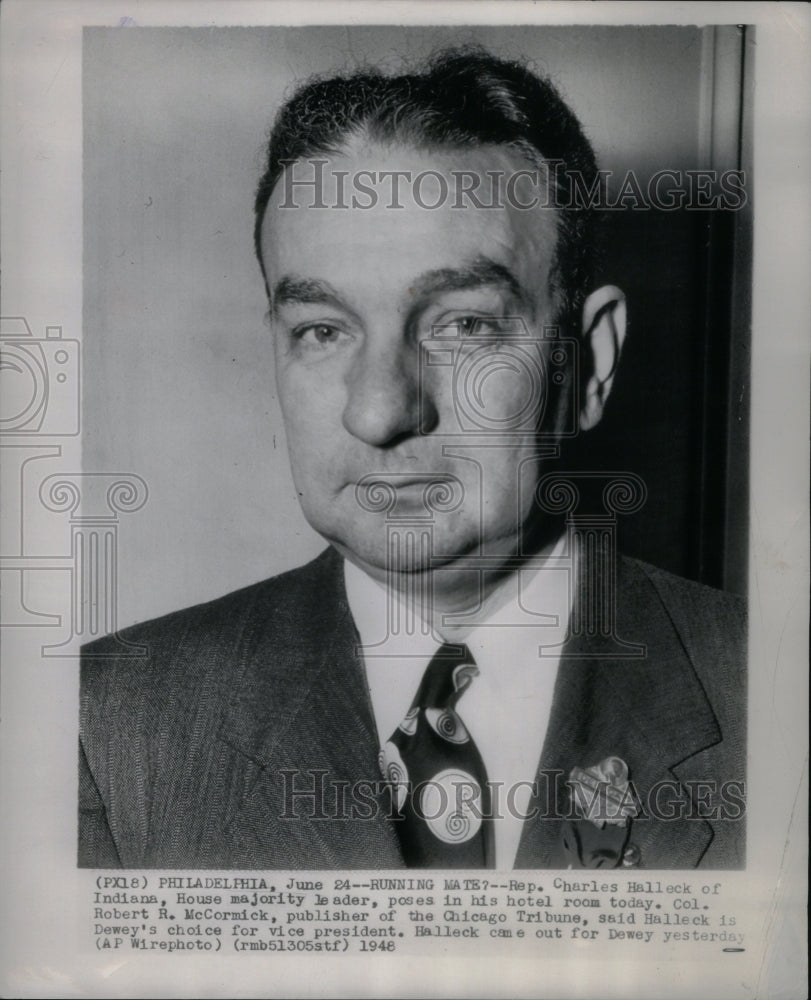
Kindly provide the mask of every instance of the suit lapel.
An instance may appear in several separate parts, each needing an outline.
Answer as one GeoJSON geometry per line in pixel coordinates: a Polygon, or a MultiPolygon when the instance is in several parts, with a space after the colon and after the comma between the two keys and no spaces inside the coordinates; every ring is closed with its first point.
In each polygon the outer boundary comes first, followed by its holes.
{"type": "MultiPolygon", "coordinates": [[[[573,767],[587,768],[612,755],[622,758],[629,767],[629,778],[647,811],[632,822],[629,843],[634,846],[640,868],[692,868],[698,863],[713,836],[708,822],[680,817],[673,801],[686,795],[678,780],[679,765],[720,741],[721,735],[714,714],[671,621],[647,577],[637,565],[620,561],[617,596],[618,636],[627,641],[645,644],[646,656],[631,660],[599,657],[601,639],[596,635],[571,637],[563,647],[550,720],[538,775],[542,795],[534,803],[542,815],[526,821],[516,861],[516,868],[566,867],[560,847],[561,820],[542,818],[552,804],[560,817],[569,813],[569,790],[565,784],[573,767]],[[654,815],[647,807],[652,802],[654,815]]],[[[711,753],[705,765],[711,768],[711,753]]]]}
{"type": "Polygon", "coordinates": [[[241,868],[395,868],[403,865],[395,833],[370,784],[380,780],[377,738],[363,667],[356,650],[359,641],[346,600],[341,559],[331,550],[317,561],[318,573],[299,593],[290,595],[285,607],[276,609],[274,621],[259,622],[245,659],[240,682],[219,739],[237,753],[247,793],[224,830],[224,847],[233,858],[235,851],[241,868]]]}
{"type": "MultiPolygon", "coordinates": [[[[385,816],[385,797],[374,797],[371,785],[359,788],[358,781],[378,782],[376,731],[363,668],[356,649],[358,638],[347,604],[340,558],[330,549],[302,577],[295,592],[271,606],[258,605],[244,639],[233,677],[233,694],[221,728],[213,737],[223,745],[233,800],[235,787],[237,804],[211,839],[209,867],[276,868],[401,868],[404,864],[393,826],[385,816]]],[[[693,777],[712,776],[712,747],[722,739],[716,719],[670,618],[643,570],[620,560],[617,585],[617,629],[622,639],[645,644],[647,656],[634,660],[601,658],[599,636],[572,636],[564,646],[538,776],[541,797],[530,803],[541,813],[525,822],[515,868],[546,868],[560,865],[560,817],[569,811],[567,779],[574,766],[588,767],[609,756],[620,756],[629,766],[629,776],[644,805],[659,788],[662,812],[686,792],[678,779],[683,763],[693,777]]],[[[632,822],[630,840],[639,850],[641,868],[691,868],[697,864],[713,837],[706,821],[650,816],[649,812],[632,822]]]]}

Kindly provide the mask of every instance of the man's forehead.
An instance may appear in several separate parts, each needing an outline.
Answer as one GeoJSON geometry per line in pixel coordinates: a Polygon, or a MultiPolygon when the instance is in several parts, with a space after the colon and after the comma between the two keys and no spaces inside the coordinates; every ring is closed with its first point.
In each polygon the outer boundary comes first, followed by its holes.
{"type": "Polygon", "coordinates": [[[269,207],[296,208],[318,208],[322,205],[355,207],[372,214],[379,208],[400,211],[414,206],[428,212],[452,207],[456,212],[481,209],[492,212],[506,206],[526,210],[532,203],[545,207],[555,203],[550,191],[551,172],[547,164],[530,162],[520,151],[504,144],[429,147],[394,141],[377,141],[362,135],[350,138],[336,150],[328,153],[315,153],[287,164],[269,197],[269,207]]]}
{"type": "Polygon", "coordinates": [[[355,264],[415,273],[473,267],[477,260],[494,262],[513,274],[529,270],[535,281],[547,273],[557,238],[557,212],[549,207],[522,207],[527,191],[518,189],[517,182],[545,184],[517,152],[501,145],[458,149],[421,149],[399,145],[384,145],[359,140],[340,153],[315,157],[289,165],[273,191],[263,223],[263,249],[272,285],[292,269],[299,278],[327,277],[321,272],[355,264]],[[510,183],[513,198],[506,197],[510,183]]]}

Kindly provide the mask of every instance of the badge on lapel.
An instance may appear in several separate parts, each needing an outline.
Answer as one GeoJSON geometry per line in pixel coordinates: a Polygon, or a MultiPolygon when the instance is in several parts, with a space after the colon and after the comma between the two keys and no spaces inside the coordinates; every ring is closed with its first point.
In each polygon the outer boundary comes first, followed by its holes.
{"type": "Polygon", "coordinates": [[[628,766],[620,757],[611,756],[587,768],[573,767],[568,780],[572,810],[578,818],[566,818],[561,825],[561,838],[564,857],[568,868],[612,868],[621,865],[634,868],[640,861],[639,850],[633,845],[627,845],[631,827],[631,819],[638,814],[638,806],[629,778],[628,766]]]}

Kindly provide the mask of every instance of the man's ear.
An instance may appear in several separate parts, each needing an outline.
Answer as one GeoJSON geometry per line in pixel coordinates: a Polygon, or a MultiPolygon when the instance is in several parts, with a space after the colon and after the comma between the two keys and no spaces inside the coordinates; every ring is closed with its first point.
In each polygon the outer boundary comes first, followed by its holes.
{"type": "Polygon", "coordinates": [[[600,288],[587,297],[583,307],[583,347],[591,352],[593,364],[592,374],[586,387],[585,397],[580,415],[580,429],[589,430],[597,425],[602,417],[605,405],[612,386],[626,332],[626,300],[621,290],[611,285],[600,288]]]}

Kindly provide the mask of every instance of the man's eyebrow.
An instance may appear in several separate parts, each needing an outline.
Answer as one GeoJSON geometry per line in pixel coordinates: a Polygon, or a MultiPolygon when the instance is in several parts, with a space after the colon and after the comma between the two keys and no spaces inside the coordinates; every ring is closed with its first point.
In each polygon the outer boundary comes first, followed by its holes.
{"type": "Polygon", "coordinates": [[[305,304],[342,303],[341,297],[334,287],[327,282],[320,279],[299,277],[294,275],[283,276],[276,284],[271,294],[271,312],[285,304],[305,304]]]}
{"type": "Polygon", "coordinates": [[[484,256],[477,256],[468,262],[452,268],[443,268],[427,272],[419,277],[411,287],[412,294],[418,301],[443,292],[473,289],[488,285],[496,285],[505,286],[514,297],[521,299],[526,297],[518,279],[508,267],[484,256]]]}
{"type": "MultiPolygon", "coordinates": [[[[418,306],[427,298],[444,292],[473,289],[489,285],[505,286],[513,296],[519,299],[526,297],[516,276],[507,266],[481,255],[456,267],[431,270],[420,275],[410,287],[411,299],[418,306]]],[[[296,275],[286,275],[277,282],[272,291],[271,302],[271,312],[286,304],[322,304],[329,303],[344,306],[343,298],[332,285],[322,279],[304,277],[296,275]]]]}

